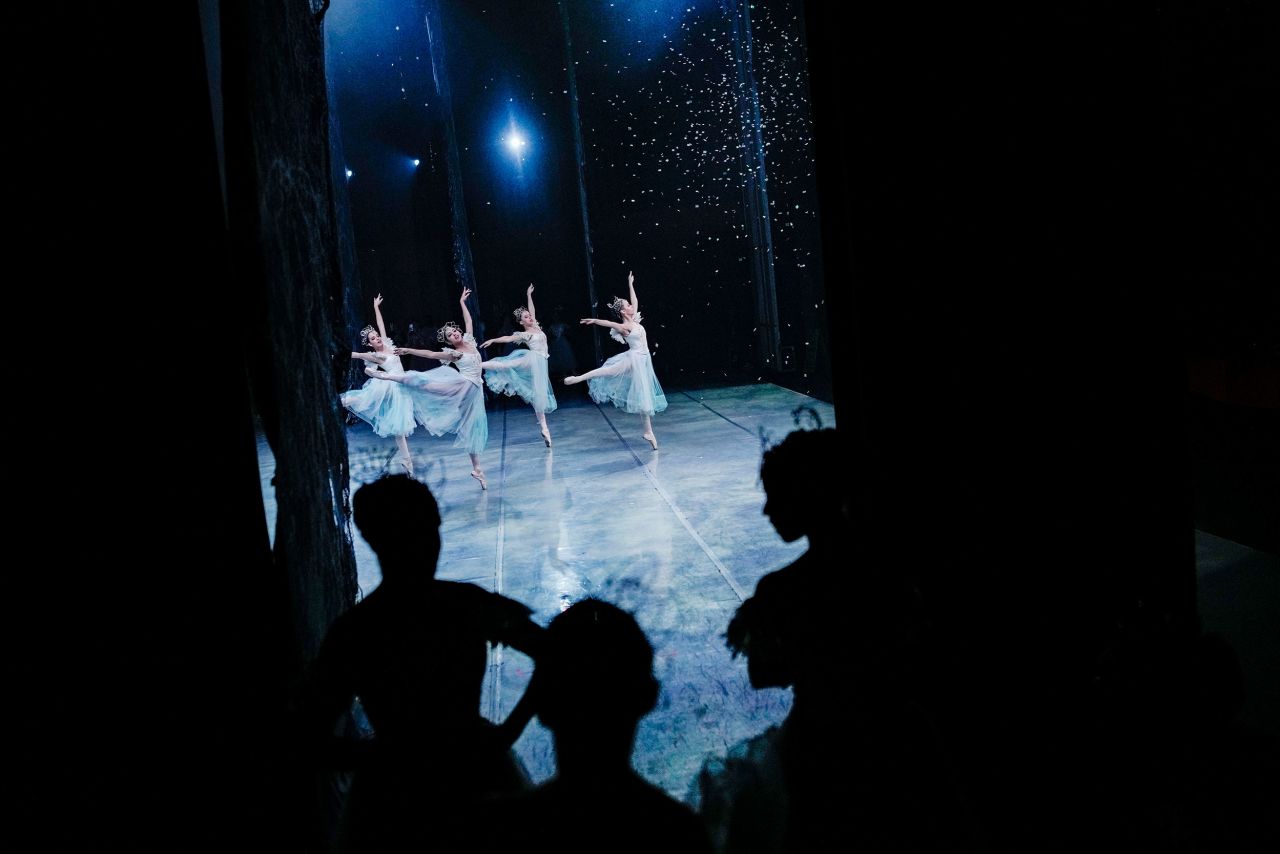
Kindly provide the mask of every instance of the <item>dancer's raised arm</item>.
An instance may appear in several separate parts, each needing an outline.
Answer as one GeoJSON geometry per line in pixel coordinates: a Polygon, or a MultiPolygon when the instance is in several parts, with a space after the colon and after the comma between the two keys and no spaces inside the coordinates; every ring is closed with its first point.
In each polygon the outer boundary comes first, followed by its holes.
{"type": "Polygon", "coordinates": [[[379,337],[383,339],[387,338],[383,318],[380,311],[380,306],[384,300],[381,294],[377,294],[373,302],[374,307],[375,321],[377,326],[379,337]]]}
{"type": "Polygon", "coordinates": [[[465,333],[469,335],[473,335],[473,327],[472,318],[466,304],[466,300],[470,295],[472,291],[468,288],[464,287],[460,299],[461,310],[464,321],[464,325],[465,333]]]}
{"type": "Polygon", "coordinates": [[[633,272],[628,272],[628,283],[630,300],[633,311],[638,314],[640,310],[639,308],[638,301],[634,287],[634,276],[633,272]]]}
{"type": "Polygon", "coordinates": [[[526,293],[527,299],[527,309],[532,319],[536,322],[536,314],[532,296],[534,289],[534,285],[530,284],[527,289],[526,293]]]}

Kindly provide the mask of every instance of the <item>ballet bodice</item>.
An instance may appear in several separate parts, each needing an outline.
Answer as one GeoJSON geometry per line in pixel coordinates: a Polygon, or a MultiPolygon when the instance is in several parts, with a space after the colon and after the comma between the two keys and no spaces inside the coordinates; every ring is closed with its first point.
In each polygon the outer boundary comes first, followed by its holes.
{"type": "Polygon", "coordinates": [[[545,358],[549,358],[549,351],[547,337],[544,332],[539,329],[531,331],[518,331],[511,336],[518,341],[523,343],[532,351],[541,355],[545,358]]]}
{"type": "Polygon", "coordinates": [[[637,315],[632,324],[631,330],[625,335],[614,329],[609,330],[612,338],[628,345],[629,351],[646,355],[650,354],[647,342],[647,335],[637,315]]]}
{"type": "MultiPolygon", "coordinates": [[[[478,387],[482,384],[482,370],[481,365],[482,357],[477,350],[467,351],[445,347],[444,352],[457,355],[459,358],[454,363],[463,377],[478,387]]],[[[462,340],[475,346],[475,338],[468,332],[462,340]]]]}
{"type": "MultiPolygon", "coordinates": [[[[383,358],[384,361],[373,363],[384,371],[388,373],[400,375],[406,373],[400,357],[392,353],[377,351],[377,355],[383,358]]],[[[385,340],[388,350],[393,350],[396,346],[392,340],[388,338],[385,340]]]]}

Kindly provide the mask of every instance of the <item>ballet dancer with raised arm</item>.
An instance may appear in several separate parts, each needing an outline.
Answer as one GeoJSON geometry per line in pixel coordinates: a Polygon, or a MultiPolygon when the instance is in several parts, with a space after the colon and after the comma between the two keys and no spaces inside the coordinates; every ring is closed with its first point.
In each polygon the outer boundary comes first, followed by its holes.
{"type": "MultiPolygon", "coordinates": [[[[339,398],[343,406],[370,425],[376,434],[384,438],[393,437],[400,451],[398,462],[406,474],[413,475],[413,466],[407,438],[415,429],[416,421],[412,395],[398,384],[379,383],[369,380],[360,388],[343,393],[339,398]]],[[[380,293],[374,300],[374,311],[376,326],[366,326],[360,331],[361,344],[369,349],[364,352],[352,351],[351,357],[380,366],[387,377],[403,375],[405,372],[393,341],[386,336],[384,323],[380,309],[383,299],[380,293]]],[[[374,369],[366,367],[366,374],[374,369]]]]}
{"type": "Polygon", "coordinates": [[[482,383],[481,356],[474,340],[472,319],[466,304],[471,289],[464,287],[460,300],[464,328],[450,321],[438,330],[437,339],[447,345],[440,351],[400,347],[393,348],[396,355],[411,355],[455,363],[457,370],[445,366],[424,372],[412,371],[395,374],[369,367],[365,372],[372,377],[400,384],[412,392],[410,396],[417,421],[435,436],[455,434],[454,446],[466,450],[470,457],[472,468],[471,474],[485,490],[488,485],[478,457],[487,444],[488,430],[482,383]]]}
{"type": "Polygon", "coordinates": [[[587,381],[591,398],[598,403],[608,402],[627,412],[641,415],[644,439],[657,451],[658,444],[652,428],[651,416],[667,409],[667,401],[653,369],[645,331],[642,325],[634,283],[634,273],[628,273],[629,301],[616,296],[609,306],[620,321],[616,322],[595,318],[582,318],[580,324],[607,326],[613,339],[627,345],[628,349],[607,359],[600,367],[579,376],[565,377],[566,386],[587,381]]]}
{"type": "Polygon", "coordinates": [[[527,289],[527,306],[515,309],[513,313],[522,330],[509,335],[487,340],[480,345],[481,350],[498,343],[521,343],[527,348],[482,362],[485,381],[494,392],[521,397],[532,406],[545,446],[551,448],[552,442],[545,414],[558,408],[548,373],[549,350],[547,337],[536,319],[533,297],[534,285],[530,284],[527,289]]]}

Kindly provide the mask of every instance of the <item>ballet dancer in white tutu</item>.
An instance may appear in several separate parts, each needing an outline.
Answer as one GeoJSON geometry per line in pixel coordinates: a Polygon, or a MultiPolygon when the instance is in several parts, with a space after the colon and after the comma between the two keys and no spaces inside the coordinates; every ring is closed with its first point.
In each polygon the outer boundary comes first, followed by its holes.
{"type": "Polygon", "coordinates": [[[416,421],[435,436],[455,434],[454,447],[463,448],[469,455],[472,467],[471,476],[478,481],[482,489],[487,489],[487,481],[480,463],[480,454],[487,444],[488,430],[482,383],[481,357],[472,333],[473,325],[466,303],[471,290],[464,287],[460,300],[464,328],[450,321],[438,330],[437,339],[447,345],[440,351],[400,347],[393,348],[396,355],[411,355],[454,363],[458,370],[445,366],[424,372],[416,371],[393,373],[370,367],[365,370],[369,376],[401,385],[408,390],[416,421]]]}
{"type": "MultiPolygon", "coordinates": [[[[360,388],[346,392],[339,397],[342,405],[371,426],[376,434],[385,438],[394,438],[399,449],[398,463],[408,475],[413,475],[413,463],[406,438],[414,431],[417,421],[411,394],[399,384],[375,382],[369,380],[360,388]]],[[[350,357],[379,365],[387,377],[403,375],[405,372],[393,341],[387,337],[380,309],[383,298],[379,293],[374,300],[374,311],[376,326],[367,326],[360,332],[361,344],[369,349],[365,352],[352,352],[350,357]]]]}
{"type": "Polygon", "coordinates": [[[551,448],[552,442],[545,414],[558,408],[548,373],[548,338],[537,321],[533,299],[534,286],[530,284],[527,289],[527,305],[512,312],[523,329],[510,335],[487,340],[480,345],[481,350],[487,348],[492,344],[519,343],[526,347],[509,354],[484,361],[481,366],[484,370],[484,380],[494,392],[520,397],[532,406],[545,446],[551,448]]]}
{"type": "Polygon", "coordinates": [[[582,318],[580,324],[608,326],[612,338],[627,345],[628,349],[609,358],[601,367],[578,376],[565,377],[566,386],[587,381],[591,398],[598,403],[609,402],[624,411],[641,415],[644,439],[657,451],[658,445],[652,426],[651,416],[667,409],[667,400],[654,372],[634,286],[634,274],[628,273],[629,301],[616,296],[609,306],[620,321],[615,322],[594,318],[582,318]]]}

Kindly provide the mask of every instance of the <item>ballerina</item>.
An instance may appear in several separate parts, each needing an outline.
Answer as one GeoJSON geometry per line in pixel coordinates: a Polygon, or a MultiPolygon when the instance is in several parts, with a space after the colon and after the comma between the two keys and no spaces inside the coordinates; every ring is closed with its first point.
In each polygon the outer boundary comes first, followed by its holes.
{"type": "Polygon", "coordinates": [[[466,301],[472,291],[464,287],[460,300],[464,329],[450,321],[438,330],[437,339],[448,346],[439,351],[402,347],[393,348],[396,356],[411,355],[454,363],[458,370],[443,366],[432,370],[391,373],[370,367],[365,370],[369,376],[402,385],[409,390],[415,417],[420,424],[436,437],[455,433],[454,447],[466,449],[472,465],[471,475],[479,482],[482,490],[487,490],[487,482],[478,457],[487,444],[488,430],[482,383],[481,357],[472,333],[473,325],[466,301]]]}
{"type": "MultiPolygon", "coordinates": [[[[370,425],[376,434],[384,438],[393,437],[400,452],[398,462],[407,474],[413,475],[413,465],[407,438],[414,430],[417,423],[412,395],[398,384],[376,383],[369,380],[360,388],[343,393],[339,398],[343,406],[370,425]]],[[[369,348],[369,352],[352,352],[350,357],[379,365],[388,378],[401,375],[405,372],[393,341],[386,336],[384,323],[380,310],[383,297],[378,293],[373,302],[376,327],[366,326],[360,333],[361,345],[369,348]]],[[[374,369],[366,368],[366,374],[374,369]]]]}
{"type": "Polygon", "coordinates": [[[532,296],[535,287],[531,284],[527,288],[527,307],[516,308],[513,313],[523,330],[510,335],[489,339],[479,345],[482,350],[493,344],[519,342],[528,348],[482,362],[485,381],[493,392],[519,396],[532,406],[546,447],[550,448],[552,444],[545,413],[556,410],[557,404],[549,379],[548,368],[548,338],[537,321],[532,296]]]}
{"type": "Polygon", "coordinates": [[[641,415],[644,432],[642,437],[657,451],[658,444],[652,427],[651,416],[667,409],[667,400],[655,375],[635,291],[633,273],[628,273],[629,301],[616,297],[609,305],[621,322],[615,322],[594,318],[582,318],[580,324],[608,326],[612,338],[627,345],[628,349],[607,359],[602,366],[579,376],[567,376],[564,381],[567,386],[587,380],[591,398],[598,403],[610,402],[624,411],[641,415]]]}

